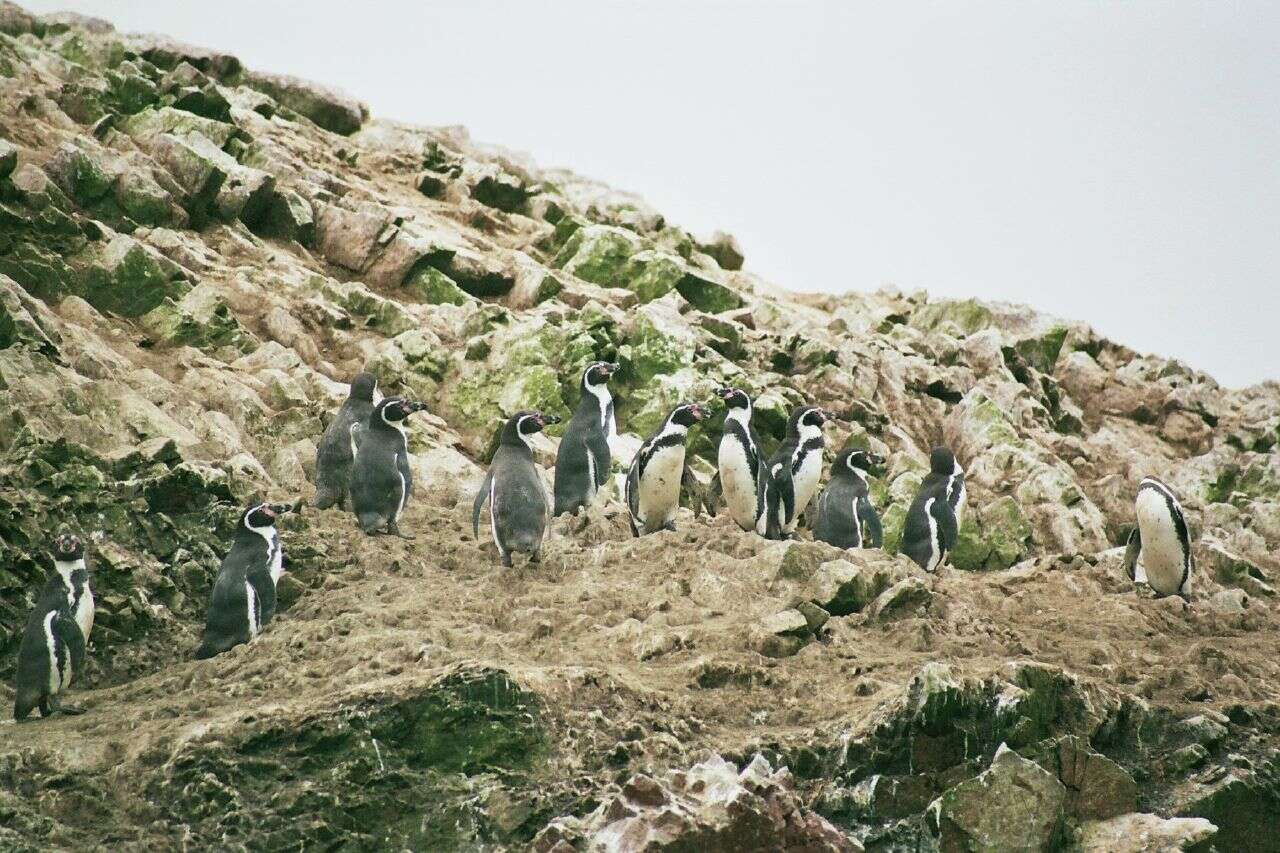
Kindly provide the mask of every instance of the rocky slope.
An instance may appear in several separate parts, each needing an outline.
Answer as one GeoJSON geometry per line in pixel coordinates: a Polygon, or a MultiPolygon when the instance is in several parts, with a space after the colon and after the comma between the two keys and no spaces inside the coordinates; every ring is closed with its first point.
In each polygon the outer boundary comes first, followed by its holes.
{"type": "MultiPolygon", "coordinates": [[[[99,605],[88,673],[75,692],[85,716],[0,728],[0,844],[6,849],[337,849],[1280,850],[1280,614],[1272,584],[1280,565],[1280,386],[1225,390],[1206,375],[1019,306],[933,300],[922,293],[792,295],[748,273],[735,240],[692,237],[637,198],[472,142],[460,128],[419,129],[371,117],[358,101],[305,82],[252,72],[228,54],[115,31],[103,21],[0,7],[0,673],[8,682],[23,622],[44,569],[49,532],[64,522],[91,538],[99,605]],[[525,406],[567,415],[582,364],[617,360],[621,461],[671,404],[730,381],[756,392],[765,442],[778,441],[789,405],[812,400],[842,415],[827,443],[870,446],[889,460],[873,491],[886,522],[888,552],[843,552],[815,542],[769,543],[686,510],[677,531],[631,540],[616,498],[553,526],[543,566],[500,570],[492,546],[470,536],[469,505],[501,417],[525,406]],[[431,404],[410,435],[421,490],[407,516],[417,542],[363,540],[343,513],[305,511],[285,522],[284,612],[259,641],[209,662],[191,661],[206,601],[237,508],[252,497],[309,498],[315,443],[353,373],[367,366],[392,390],[431,404]],[[1198,541],[1193,602],[1139,596],[1119,568],[1137,481],[1152,473],[1180,493],[1198,541]],[[931,444],[949,443],[969,473],[970,507],[952,569],[930,578],[892,550],[931,444]]],[[[709,476],[714,424],[692,440],[697,475],[709,476]]]]}

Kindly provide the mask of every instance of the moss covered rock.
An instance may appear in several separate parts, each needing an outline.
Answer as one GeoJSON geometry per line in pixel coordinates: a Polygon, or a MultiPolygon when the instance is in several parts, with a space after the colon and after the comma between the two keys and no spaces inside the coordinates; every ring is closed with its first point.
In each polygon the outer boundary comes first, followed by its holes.
{"type": "Polygon", "coordinates": [[[589,282],[612,287],[626,286],[628,261],[641,249],[641,241],[634,233],[622,228],[598,225],[587,225],[572,232],[553,260],[552,265],[589,282]]]}
{"type": "Polygon", "coordinates": [[[156,340],[178,346],[192,346],[207,350],[217,350],[228,347],[242,354],[250,352],[258,345],[254,336],[242,327],[229,307],[219,295],[216,287],[202,283],[177,301],[167,297],[163,303],[139,318],[139,322],[156,340]]]}
{"type": "Polygon", "coordinates": [[[421,264],[414,268],[406,278],[403,285],[415,297],[429,304],[443,304],[462,305],[475,299],[462,290],[454,281],[441,271],[429,265],[421,264]]]}
{"type": "Polygon", "coordinates": [[[1032,529],[1015,499],[1009,496],[1005,496],[975,509],[970,503],[971,511],[965,515],[960,528],[956,546],[950,556],[950,561],[956,568],[975,571],[1005,569],[1017,563],[1030,552],[1032,529]]]}
{"type": "Polygon", "coordinates": [[[157,307],[167,299],[178,300],[191,288],[170,263],[164,261],[135,240],[124,235],[117,235],[103,250],[98,262],[86,268],[80,277],[79,294],[97,309],[129,317],[137,317],[157,307]]]}
{"type": "Polygon", "coordinates": [[[952,323],[966,334],[972,334],[991,325],[993,321],[992,311],[975,299],[957,300],[944,300],[931,301],[915,310],[910,316],[909,323],[912,327],[925,331],[937,329],[947,323],[952,323]]]}

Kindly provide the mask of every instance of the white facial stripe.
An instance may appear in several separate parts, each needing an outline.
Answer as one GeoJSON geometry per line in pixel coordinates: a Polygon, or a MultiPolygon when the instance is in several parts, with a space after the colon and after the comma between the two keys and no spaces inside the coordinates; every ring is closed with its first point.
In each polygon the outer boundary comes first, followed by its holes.
{"type": "Polygon", "coordinates": [[[745,427],[749,425],[751,418],[751,409],[749,404],[747,408],[729,408],[726,414],[726,420],[734,420],[740,423],[745,427]]]}

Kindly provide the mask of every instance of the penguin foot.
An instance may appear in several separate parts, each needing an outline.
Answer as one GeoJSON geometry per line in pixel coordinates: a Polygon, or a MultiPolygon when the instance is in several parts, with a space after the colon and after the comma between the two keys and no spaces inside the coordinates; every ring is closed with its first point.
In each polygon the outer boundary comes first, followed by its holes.
{"type": "Polygon", "coordinates": [[[511,556],[508,552],[501,555],[501,566],[508,568],[512,568],[513,564],[511,556]]]}
{"type": "Polygon", "coordinates": [[[400,530],[395,522],[389,522],[386,528],[387,532],[402,539],[411,541],[417,538],[414,534],[405,533],[400,530]]]}
{"type": "Polygon", "coordinates": [[[78,706],[62,704],[57,709],[57,713],[74,716],[83,715],[87,710],[78,706]]]}
{"type": "Polygon", "coordinates": [[[535,551],[530,553],[529,562],[532,564],[540,564],[541,560],[541,556],[540,551],[535,551]]]}
{"type": "Polygon", "coordinates": [[[672,532],[676,532],[676,527],[674,521],[668,521],[663,525],[661,529],[672,532]]]}

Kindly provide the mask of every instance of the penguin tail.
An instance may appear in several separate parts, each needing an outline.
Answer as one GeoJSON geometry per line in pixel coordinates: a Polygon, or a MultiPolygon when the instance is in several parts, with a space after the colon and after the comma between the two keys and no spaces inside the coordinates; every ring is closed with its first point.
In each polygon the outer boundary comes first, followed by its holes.
{"type": "Polygon", "coordinates": [[[222,650],[214,646],[207,641],[203,641],[196,651],[194,656],[196,660],[203,660],[211,658],[218,654],[222,650]]]}
{"type": "Polygon", "coordinates": [[[325,486],[318,485],[316,491],[314,501],[314,506],[318,509],[322,510],[327,509],[337,504],[340,500],[342,495],[340,490],[325,486]]]}

